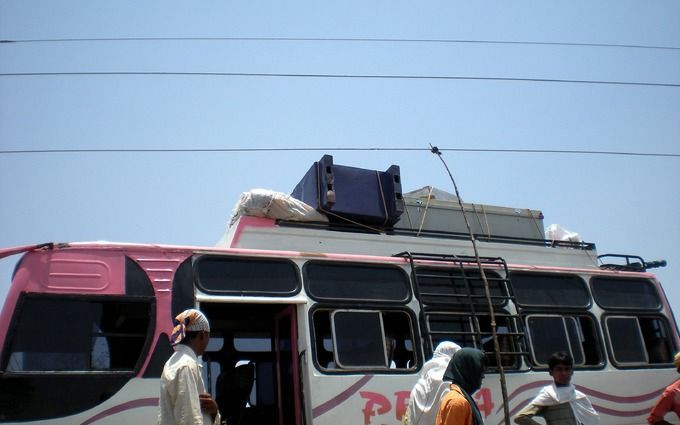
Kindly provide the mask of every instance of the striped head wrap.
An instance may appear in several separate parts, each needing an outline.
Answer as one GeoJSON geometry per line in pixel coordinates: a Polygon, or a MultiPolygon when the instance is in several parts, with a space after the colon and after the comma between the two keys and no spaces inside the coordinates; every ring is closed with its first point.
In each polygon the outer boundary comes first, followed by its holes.
{"type": "Polygon", "coordinates": [[[210,332],[210,326],[207,318],[201,311],[194,309],[189,309],[179,314],[173,321],[174,326],[170,340],[172,345],[174,346],[180,343],[185,337],[187,331],[203,331],[210,332]]]}

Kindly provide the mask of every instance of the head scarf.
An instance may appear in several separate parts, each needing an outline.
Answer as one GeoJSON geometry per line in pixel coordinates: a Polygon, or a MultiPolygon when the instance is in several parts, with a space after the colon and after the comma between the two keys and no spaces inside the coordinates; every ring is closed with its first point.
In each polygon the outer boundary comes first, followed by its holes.
{"type": "Polygon", "coordinates": [[[458,344],[448,341],[443,341],[435,349],[432,359],[426,362],[421,371],[420,378],[411,391],[409,405],[409,423],[414,425],[425,424],[433,424],[435,420],[441,398],[449,391],[449,385],[443,383],[443,375],[453,354],[461,348],[458,344]]]}
{"type": "Polygon", "coordinates": [[[187,331],[203,331],[210,332],[210,325],[205,315],[201,311],[194,309],[189,309],[179,314],[173,321],[174,326],[170,340],[172,345],[174,346],[180,343],[185,337],[187,331]]]}
{"type": "Polygon", "coordinates": [[[483,352],[473,348],[465,347],[455,352],[444,375],[444,380],[450,381],[461,389],[471,408],[475,425],[483,425],[483,420],[481,414],[476,404],[471,395],[481,387],[485,363],[485,356],[483,352]]]}
{"type": "Polygon", "coordinates": [[[449,341],[443,341],[438,344],[434,352],[432,360],[439,359],[446,359],[448,366],[448,363],[455,352],[461,349],[459,345],[453,342],[449,341]]]}

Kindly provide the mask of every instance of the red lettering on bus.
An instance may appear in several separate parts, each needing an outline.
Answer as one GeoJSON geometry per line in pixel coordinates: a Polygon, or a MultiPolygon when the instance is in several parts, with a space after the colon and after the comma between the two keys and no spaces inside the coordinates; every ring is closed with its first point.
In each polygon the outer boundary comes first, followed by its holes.
{"type": "Polygon", "coordinates": [[[370,425],[371,421],[371,418],[377,414],[381,415],[389,412],[392,406],[388,399],[384,395],[377,393],[365,391],[361,391],[359,395],[367,400],[362,410],[364,417],[364,425],[370,425]]]}
{"type": "Polygon", "coordinates": [[[493,411],[494,405],[491,392],[488,388],[482,388],[475,394],[475,398],[479,409],[484,415],[484,417],[488,417],[493,411]]]}
{"type": "Polygon", "coordinates": [[[408,407],[408,402],[410,395],[410,391],[399,391],[395,392],[396,400],[395,402],[396,414],[395,416],[397,420],[401,420],[406,411],[408,407]]]}

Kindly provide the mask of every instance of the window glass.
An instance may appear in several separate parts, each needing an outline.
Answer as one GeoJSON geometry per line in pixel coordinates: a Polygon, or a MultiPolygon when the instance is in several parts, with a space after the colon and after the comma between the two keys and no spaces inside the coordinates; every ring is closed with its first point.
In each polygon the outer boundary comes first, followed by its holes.
{"type": "Polygon", "coordinates": [[[618,366],[633,366],[645,364],[671,364],[673,360],[673,355],[676,349],[669,334],[666,321],[660,317],[608,316],[604,321],[614,361],[618,366]]]}
{"type": "Polygon", "coordinates": [[[581,336],[580,328],[578,327],[576,319],[573,317],[565,317],[564,320],[566,327],[567,334],[569,341],[573,359],[575,364],[579,365],[584,363],[584,355],[582,347],[582,343],[583,339],[581,336]]]}
{"type": "Polygon", "coordinates": [[[536,364],[546,365],[550,356],[554,353],[560,351],[565,351],[570,352],[569,347],[568,338],[565,331],[565,327],[563,318],[555,316],[545,316],[541,317],[529,317],[527,326],[531,340],[531,347],[536,364]]]}
{"type": "Polygon", "coordinates": [[[313,326],[316,360],[320,368],[325,371],[334,371],[364,369],[370,370],[387,369],[412,369],[416,367],[416,355],[414,351],[412,319],[406,312],[394,311],[343,310],[318,309],[313,312],[313,326]]]}
{"type": "Polygon", "coordinates": [[[407,300],[410,294],[408,277],[400,268],[368,265],[362,264],[345,264],[318,262],[308,262],[304,267],[307,290],[313,299],[320,299],[376,301],[395,301],[402,302],[407,300]]]}
{"type": "Polygon", "coordinates": [[[588,307],[590,304],[590,298],[585,283],[580,277],[572,275],[553,275],[534,273],[511,273],[511,283],[517,302],[521,305],[532,306],[588,307]]]}
{"type": "Polygon", "coordinates": [[[555,352],[564,351],[570,353],[574,361],[574,366],[597,366],[603,362],[599,339],[594,321],[589,315],[529,315],[527,319],[527,330],[530,339],[533,364],[547,368],[548,358],[555,352]]]}
{"type": "Polygon", "coordinates": [[[383,340],[382,322],[379,312],[363,312],[335,311],[332,318],[334,339],[337,355],[337,362],[342,367],[378,367],[386,365],[385,346],[383,340]]]}
{"type": "Polygon", "coordinates": [[[645,352],[641,331],[636,318],[632,317],[607,317],[606,322],[607,330],[615,361],[620,364],[638,364],[647,363],[646,350],[645,352]]]}
{"type": "MultiPolygon", "coordinates": [[[[420,297],[424,303],[433,305],[442,304],[464,304],[487,305],[483,280],[479,271],[472,270],[430,268],[418,268],[417,272],[420,297]]],[[[504,281],[495,273],[490,271],[485,271],[493,304],[500,305],[504,303],[507,298],[507,292],[504,281]]]]}
{"type": "Polygon", "coordinates": [[[195,264],[197,279],[197,287],[202,291],[208,294],[222,295],[226,294],[255,295],[261,294],[287,296],[296,294],[300,290],[297,268],[293,263],[287,260],[244,258],[240,257],[212,256],[203,256],[198,258],[195,264]]]}
{"type": "Polygon", "coordinates": [[[34,371],[100,371],[107,370],[130,371],[134,370],[140,358],[150,329],[151,303],[116,300],[61,298],[29,298],[22,303],[10,346],[6,371],[11,372],[34,371]]]}
{"type": "Polygon", "coordinates": [[[666,325],[666,321],[657,317],[637,317],[644,340],[649,362],[651,364],[668,364],[673,363],[673,358],[676,351],[666,325]]]}
{"type": "Polygon", "coordinates": [[[659,296],[654,286],[651,281],[642,279],[628,279],[614,278],[592,277],[591,284],[594,299],[601,307],[609,309],[636,309],[655,310],[659,309],[661,304],[659,296]]]}

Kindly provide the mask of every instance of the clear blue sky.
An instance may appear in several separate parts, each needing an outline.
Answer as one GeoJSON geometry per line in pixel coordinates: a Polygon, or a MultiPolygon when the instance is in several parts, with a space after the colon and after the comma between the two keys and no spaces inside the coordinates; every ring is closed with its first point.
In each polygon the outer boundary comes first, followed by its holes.
{"type": "MultiPolygon", "coordinates": [[[[352,75],[503,78],[512,79],[370,78],[335,78],[241,75],[64,75],[0,76],[0,150],[83,149],[121,149],[320,148],[310,152],[214,153],[0,153],[0,247],[32,243],[99,240],[212,245],[220,238],[240,193],[255,187],[290,192],[311,164],[328,152],[338,164],[383,170],[393,163],[400,166],[405,191],[429,185],[453,191],[443,166],[427,149],[429,143],[444,148],[583,150],[680,154],[680,3],[676,1],[458,2],[345,1],[341,2],[123,1],[116,2],[7,0],[0,3],[0,40],[29,40],[101,38],[194,38],[201,37],[414,39],[630,45],[672,47],[664,49],[546,44],[428,42],[209,40],[39,42],[0,43],[0,73],[137,72],[352,75]],[[662,85],[597,84],[525,81],[521,79],[651,83],[662,85]],[[338,151],[332,147],[419,148],[423,151],[338,151]]],[[[600,155],[444,152],[465,201],[543,210],[546,224],[558,223],[597,244],[600,253],[626,253],[670,262],[658,272],[677,315],[680,311],[680,158],[600,155]]],[[[4,299],[16,257],[0,261],[0,300],[4,299]]]]}

